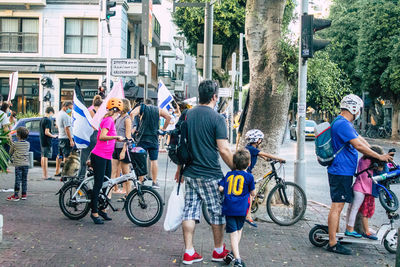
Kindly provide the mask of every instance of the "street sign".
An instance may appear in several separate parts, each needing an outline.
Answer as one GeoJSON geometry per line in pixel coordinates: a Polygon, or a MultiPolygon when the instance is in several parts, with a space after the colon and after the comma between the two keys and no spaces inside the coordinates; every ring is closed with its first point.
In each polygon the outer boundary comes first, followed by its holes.
{"type": "MultiPolygon", "coordinates": [[[[221,68],[222,54],[222,50],[223,46],[221,45],[213,45],[212,52],[212,68],[215,69],[219,69],[221,68]]],[[[204,59],[204,45],[200,43],[198,43],[197,46],[197,55],[196,62],[197,60],[196,68],[199,69],[203,69],[204,59]]]]}
{"type": "Polygon", "coordinates": [[[218,91],[218,97],[231,97],[231,94],[232,88],[219,88],[218,91]]]}
{"type": "Polygon", "coordinates": [[[122,58],[120,59],[111,59],[111,75],[114,76],[138,76],[139,74],[139,61],[136,59],[126,59],[122,58]]]}

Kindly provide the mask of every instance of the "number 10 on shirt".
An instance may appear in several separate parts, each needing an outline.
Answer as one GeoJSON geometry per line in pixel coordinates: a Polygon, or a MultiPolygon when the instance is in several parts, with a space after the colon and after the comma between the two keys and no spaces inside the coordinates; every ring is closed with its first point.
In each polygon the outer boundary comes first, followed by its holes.
{"type": "Polygon", "coordinates": [[[231,195],[232,193],[237,196],[241,195],[243,191],[244,181],[244,177],[241,175],[230,175],[227,179],[228,184],[229,182],[228,189],[228,195],[231,195]]]}

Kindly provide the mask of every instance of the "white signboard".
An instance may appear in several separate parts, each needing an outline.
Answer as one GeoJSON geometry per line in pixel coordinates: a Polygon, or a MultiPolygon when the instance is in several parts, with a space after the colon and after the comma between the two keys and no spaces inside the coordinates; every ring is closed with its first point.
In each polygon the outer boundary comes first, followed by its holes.
{"type": "Polygon", "coordinates": [[[218,97],[231,97],[231,94],[232,88],[219,88],[218,91],[218,97]]]}
{"type": "Polygon", "coordinates": [[[111,59],[111,75],[114,76],[138,76],[139,74],[139,61],[136,59],[125,59],[121,58],[123,59],[111,59]]]}
{"type": "MultiPolygon", "coordinates": [[[[221,45],[213,45],[212,52],[212,69],[219,69],[221,68],[222,56],[222,50],[223,46],[221,45]]],[[[197,63],[196,68],[199,69],[203,69],[204,59],[204,45],[200,43],[198,43],[197,46],[197,56],[196,61],[197,63]]]]}
{"type": "Polygon", "coordinates": [[[306,105],[304,104],[298,104],[298,116],[301,117],[305,117],[306,115],[306,105]]]}

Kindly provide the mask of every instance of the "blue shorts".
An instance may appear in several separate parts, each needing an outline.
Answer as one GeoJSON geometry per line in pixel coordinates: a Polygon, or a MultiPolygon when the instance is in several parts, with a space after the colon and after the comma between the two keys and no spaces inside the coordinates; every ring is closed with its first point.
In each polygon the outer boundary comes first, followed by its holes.
{"type": "Polygon", "coordinates": [[[226,216],[226,232],[228,233],[232,233],[238,231],[242,229],[246,218],[246,216],[226,216]]]}
{"type": "Polygon", "coordinates": [[[148,152],[150,160],[153,161],[158,159],[158,153],[159,149],[158,144],[153,144],[148,142],[142,141],[144,142],[140,142],[136,145],[139,147],[141,147],[148,152]]]}
{"type": "Polygon", "coordinates": [[[336,175],[328,173],[330,192],[332,202],[337,203],[352,203],[353,197],[352,182],[353,184],[353,176],[350,176],[336,175]]]}

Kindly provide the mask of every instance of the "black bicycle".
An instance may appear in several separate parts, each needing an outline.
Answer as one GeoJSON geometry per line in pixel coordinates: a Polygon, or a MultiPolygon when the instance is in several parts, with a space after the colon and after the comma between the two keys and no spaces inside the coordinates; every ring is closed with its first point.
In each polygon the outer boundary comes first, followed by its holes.
{"type": "MultiPolygon", "coordinates": [[[[292,182],[285,181],[285,179],[279,176],[275,164],[280,163],[279,161],[272,160],[271,163],[272,170],[256,181],[255,183],[261,183],[261,184],[252,203],[251,212],[254,213],[259,209],[259,205],[263,203],[268,184],[271,180],[275,180],[276,184],[270,191],[267,196],[266,205],[268,216],[277,224],[283,226],[289,226],[294,224],[304,217],[307,205],[307,200],[306,195],[302,188],[296,184],[292,182]]],[[[280,167],[284,166],[282,162],[280,167]]]]}

